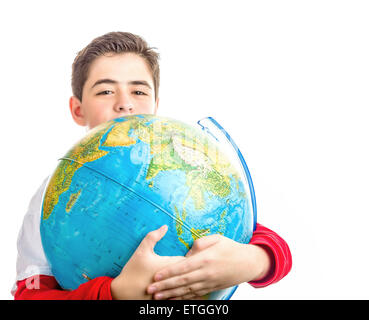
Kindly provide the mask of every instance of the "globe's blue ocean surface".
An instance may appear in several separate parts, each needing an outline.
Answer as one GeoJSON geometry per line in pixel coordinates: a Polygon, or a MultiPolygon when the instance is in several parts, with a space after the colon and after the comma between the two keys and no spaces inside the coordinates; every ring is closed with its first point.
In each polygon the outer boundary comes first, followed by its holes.
{"type": "MultiPolygon", "coordinates": [[[[82,283],[99,276],[116,277],[147,233],[165,224],[169,227],[168,232],[155,248],[157,254],[170,256],[185,255],[197,238],[207,235],[220,234],[242,243],[248,243],[253,233],[253,214],[250,205],[250,190],[242,181],[240,174],[218,148],[201,130],[176,120],[152,115],[138,115],[119,118],[105,123],[92,130],[63,157],[49,180],[44,196],[40,229],[43,247],[54,276],[63,288],[75,289],[82,283]]],[[[228,299],[235,288],[230,288],[210,294],[209,299],[228,299]]]]}

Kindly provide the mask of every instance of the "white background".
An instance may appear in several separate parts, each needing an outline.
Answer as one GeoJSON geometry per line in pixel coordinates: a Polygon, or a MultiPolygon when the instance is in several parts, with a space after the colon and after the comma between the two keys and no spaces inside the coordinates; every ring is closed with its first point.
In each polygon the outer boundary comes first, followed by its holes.
{"type": "Polygon", "coordinates": [[[0,10],[1,151],[0,164],[1,230],[0,299],[12,299],[10,292],[15,276],[16,238],[30,199],[42,181],[53,169],[57,161],[86,131],[73,123],[68,108],[70,89],[71,65],[76,53],[96,37],[110,31],[128,31],[141,35],[161,53],[161,81],[159,114],[193,122],[205,116],[213,116],[228,130],[243,152],[252,175],[256,193],[259,222],[279,233],[289,244],[293,257],[293,268],[289,275],[277,284],[257,291],[246,284],[241,285],[233,298],[240,299],[368,299],[368,248],[368,203],[369,153],[368,149],[369,61],[369,5],[367,1],[187,1],[60,1],[3,1],[0,10]]]}

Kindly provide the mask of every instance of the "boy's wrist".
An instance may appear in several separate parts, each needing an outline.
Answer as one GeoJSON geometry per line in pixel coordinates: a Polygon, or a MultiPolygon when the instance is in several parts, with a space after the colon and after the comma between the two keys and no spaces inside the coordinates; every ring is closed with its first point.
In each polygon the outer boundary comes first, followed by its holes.
{"type": "Polygon", "coordinates": [[[253,281],[257,281],[261,280],[266,277],[269,273],[272,265],[270,256],[267,251],[263,246],[251,244],[247,244],[248,250],[252,250],[253,262],[251,268],[251,278],[247,282],[253,281]]]}
{"type": "Polygon", "coordinates": [[[110,285],[111,295],[113,300],[126,300],[130,298],[125,294],[129,291],[125,288],[124,282],[125,283],[120,277],[120,275],[112,280],[110,285]]]}

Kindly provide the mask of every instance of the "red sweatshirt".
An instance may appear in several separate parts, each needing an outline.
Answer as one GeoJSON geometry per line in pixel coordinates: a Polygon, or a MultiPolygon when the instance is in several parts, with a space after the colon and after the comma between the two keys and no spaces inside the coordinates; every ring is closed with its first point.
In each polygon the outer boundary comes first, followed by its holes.
{"type": "MultiPolygon", "coordinates": [[[[98,277],[80,285],[77,289],[69,291],[61,288],[53,276],[40,275],[28,278],[17,282],[17,290],[14,296],[14,300],[70,300],[112,300],[110,286],[113,278],[104,276],[98,277]],[[36,287],[34,282],[36,278],[39,282],[36,287]]],[[[258,223],[251,239],[250,244],[259,245],[266,249],[271,258],[272,264],[271,270],[266,277],[258,281],[248,282],[255,287],[265,287],[282,279],[290,270],[292,266],[292,257],[287,243],[273,231],[259,224],[258,223]]]]}

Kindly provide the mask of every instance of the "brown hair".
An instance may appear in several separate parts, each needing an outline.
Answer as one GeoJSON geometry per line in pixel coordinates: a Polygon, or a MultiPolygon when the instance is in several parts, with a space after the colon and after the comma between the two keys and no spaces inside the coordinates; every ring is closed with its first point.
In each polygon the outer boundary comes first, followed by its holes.
{"type": "Polygon", "coordinates": [[[159,79],[160,81],[159,54],[153,48],[149,47],[146,41],[138,35],[126,32],[111,32],[94,39],[83,49],[77,54],[72,66],[72,93],[82,102],[82,94],[84,85],[88,77],[89,70],[91,63],[98,57],[110,53],[136,53],[146,61],[151,71],[154,85],[155,98],[158,98],[159,79]]]}

